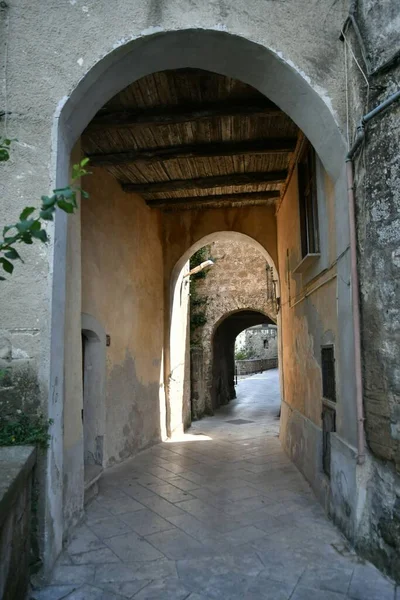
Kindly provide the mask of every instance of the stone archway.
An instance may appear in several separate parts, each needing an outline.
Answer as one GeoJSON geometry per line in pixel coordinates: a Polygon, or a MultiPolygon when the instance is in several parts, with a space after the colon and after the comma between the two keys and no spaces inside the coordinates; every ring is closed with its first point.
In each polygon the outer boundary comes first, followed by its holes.
{"type": "MultiPolygon", "coordinates": [[[[306,77],[269,49],[243,38],[218,31],[190,30],[147,36],[124,45],[106,56],[92,68],[58,110],[55,116],[56,132],[54,143],[57,188],[67,183],[70,153],[81,132],[102,105],[130,82],[154,71],[182,66],[207,69],[242,80],[265,94],[287,113],[304,132],[314,146],[325,168],[335,182],[335,193],[338,215],[343,213],[345,199],[343,170],[344,144],[332,111],[320,92],[313,89],[306,77]],[[185,46],[185,54],[180,50],[185,46]]],[[[65,215],[58,214],[55,225],[55,241],[53,259],[58,268],[54,270],[52,285],[52,309],[50,351],[50,393],[58,402],[49,406],[49,417],[54,419],[54,432],[48,457],[47,497],[49,510],[47,559],[49,564],[60,549],[63,532],[62,503],[62,478],[54,479],[54,471],[64,472],[63,455],[59,440],[63,424],[64,332],[66,297],[75,273],[69,273],[66,289],[66,272],[67,228],[65,215]]],[[[347,299],[347,290],[343,290],[341,327],[351,331],[351,314],[347,299]]],[[[339,228],[338,245],[341,249],[347,242],[347,233],[339,228]]],[[[170,359],[167,355],[165,361],[167,372],[171,371],[170,359]]],[[[171,344],[166,342],[165,353],[171,344]]],[[[351,360],[346,368],[351,371],[351,360]]]]}
{"type": "Polygon", "coordinates": [[[190,342],[186,326],[188,306],[186,298],[189,291],[188,281],[185,277],[190,257],[199,249],[215,242],[234,242],[241,245],[246,245],[253,250],[272,268],[274,280],[276,281],[276,293],[279,298],[279,277],[273,260],[266,247],[249,235],[236,231],[216,231],[199,239],[185,251],[172,270],[170,285],[170,310],[169,335],[170,361],[168,395],[169,410],[167,427],[170,434],[181,431],[182,423],[179,416],[185,412],[185,406],[190,407],[191,403],[191,389],[186,383],[190,380],[198,390],[194,393],[199,395],[196,409],[193,413],[196,418],[212,411],[212,384],[213,376],[212,341],[219,326],[226,317],[242,310],[264,311],[265,317],[271,321],[271,315],[266,314],[269,309],[267,300],[257,299],[250,293],[238,293],[234,296],[229,296],[216,310],[212,320],[206,323],[200,358],[196,352],[192,352],[192,357],[200,373],[198,378],[193,372],[189,375],[190,370],[189,361],[189,346],[190,342]]]}

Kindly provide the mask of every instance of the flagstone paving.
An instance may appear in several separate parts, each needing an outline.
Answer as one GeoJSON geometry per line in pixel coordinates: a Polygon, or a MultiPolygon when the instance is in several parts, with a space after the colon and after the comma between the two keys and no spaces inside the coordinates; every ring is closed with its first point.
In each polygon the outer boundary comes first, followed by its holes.
{"type": "Polygon", "coordinates": [[[238,398],[209,418],[194,423],[186,436],[178,441],[160,444],[121,465],[108,470],[101,479],[99,496],[87,507],[85,522],[76,529],[70,542],[58,562],[48,586],[31,594],[31,600],[121,600],[126,599],[153,600],[395,600],[395,586],[370,564],[360,559],[325,515],[305,480],[281,449],[278,437],[279,382],[275,369],[243,380],[237,386],[238,398]]]}

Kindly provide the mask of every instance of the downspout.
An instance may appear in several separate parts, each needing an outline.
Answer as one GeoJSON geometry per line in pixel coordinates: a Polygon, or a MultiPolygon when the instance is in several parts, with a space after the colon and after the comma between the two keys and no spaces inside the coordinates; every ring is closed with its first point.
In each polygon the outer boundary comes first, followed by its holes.
{"type": "Polygon", "coordinates": [[[346,157],[346,166],[348,190],[349,223],[350,235],[351,278],[352,286],[352,300],[354,339],[355,346],[354,350],[355,366],[356,393],[357,429],[357,464],[362,465],[365,461],[365,442],[362,374],[361,351],[360,317],[359,286],[357,263],[356,225],[355,212],[354,177],[354,166],[353,159],[365,138],[365,125],[384,110],[396,101],[400,99],[400,89],[363,117],[362,117],[358,126],[355,140],[346,157]]]}

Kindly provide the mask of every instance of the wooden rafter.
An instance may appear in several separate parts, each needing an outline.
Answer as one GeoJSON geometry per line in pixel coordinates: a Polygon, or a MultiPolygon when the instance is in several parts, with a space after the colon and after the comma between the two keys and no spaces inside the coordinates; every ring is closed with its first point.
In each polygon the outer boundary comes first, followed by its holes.
{"type": "Polygon", "coordinates": [[[267,138],[259,140],[248,140],[231,142],[207,143],[173,146],[165,146],[153,148],[128,150],[121,152],[117,152],[101,154],[88,154],[92,166],[106,166],[139,163],[143,163],[150,164],[165,160],[177,159],[200,158],[218,157],[253,154],[280,154],[294,151],[296,146],[296,138],[267,138]]]}
{"type": "Polygon", "coordinates": [[[139,109],[120,109],[97,114],[88,126],[85,132],[106,128],[121,128],[139,126],[151,126],[176,124],[213,118],[217,117],[254,115],[261,116],[286,116],[274,103],[265,98],[257,100],[252,99],[243,101],[211,103],[212,104],[163,106],[139,109]]]}
{"type": "Polygon", "coordinates": [[[268,203],[269,200],[280,198],[280,192],[276,190],[271,191],[230,194],[224,194],[200,196],[191,196],[168,198],[147,199],[146,202],[148,206],[153,207],[174,205],[188,205],[193,204],[200,205],[225,203],[229,204],[251,202],[251,203],[260,202],[268,203]]]}
{"type": "Polygon", "coordinates": [[[181,190],[200,189],[208,189],[220,187],[256,185],[267,183],[271,184],[279,184],[285,181],[287,174],[287,170],[279,170],[281,171],[258,172],[237,173],[207,177],[201,177],[189,179],[173,180],[154,182],[128,183],[121,182],[122,187],[125,192],[145,194],[168,192],[181,190]]]}

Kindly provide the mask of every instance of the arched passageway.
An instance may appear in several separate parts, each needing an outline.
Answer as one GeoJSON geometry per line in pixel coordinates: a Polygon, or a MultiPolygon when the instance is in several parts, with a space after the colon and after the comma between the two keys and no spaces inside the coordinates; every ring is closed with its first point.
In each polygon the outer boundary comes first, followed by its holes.
{"type": "MultiPolygon", "coordinates": [[[[213,353],[212,349],[214,334],[219,324],[229,315],[246,309],[263,312],[269,318],[276,319],[276,293],[279,297],[279,279],[276,268],[268,252],[263,245],[248,235],[235,231],[218,231],[202,238],[185,252],[173,269],[171,279],[170,368],[170,372],[173,376],[170,388],[170,396],[174,398],[177,405],[177,416],[179,421],[179,398],[182,397],[183,413],[196,419],[213,412],[212,390],[213,386],[213,353]],[[215,263],[203,282],[189,283],[186,275],[190,257],[201,248],[207,248],[215,263]],[[198,301],[205,321],[199,330],[189,336],[187,323],[188,303],[195,313],[198,301]],[[187,292],[191,293],[189,302],[183,301],[187,292]],[[187,356],[190,343],[190,376],[189,378],[189,361],[187,356]],[[215,244],[218,252],[215,257],[215,244]],[[193,293],[196,297],[193,304],[193,293]],[[190,378],[190,390],[188,384],[190,378]]],[[[171,430],[177,427],[171,422],[171,430]]]]}
{"type": "MultiPolygon", "coordinates": [[[[283,344],[283,417],[282,440],[287,452],[296,459],[323,501],[329,494],[321,469],[321,346],[335,346],[340,397],[335,414],[340,439],[354,445],[356,432],[352,371],[352,327],[346,255],[348,236],[344,214],[343,141],[329,106],[304,77],[268,49],[241,38],[214,31],[182,31],[146,37],[130,43],[105,57],[84,77],[57,114],[57,185],[62,186],[67,180],[71,150],[83,132],[82,147],[95,163],[95,175],[86,182],[92,199],[83,204],[82,222],[72,221],[68,232],[63,214],[57,216],[52,310],[50,388],[60,401],[49,409],[56,434],[51,440],[48,474],[48,557],[56,556],[64,532],[81,516],[83,492],[77,485],[66,494],[62,482],[81,468],[82,456],[78,428],[72,440],[63,435],[80,409],[81,392],[68,384],[80,358],[72,343],[65,344],[65,334],[78,328],[72,301],[81,292],[82,310],[96,315],[109,335],[110,347],[107,358],[105,464],[110,466],[165,437],[183,433],[182,406],[185,383],[186,321],[180,317],[187,311],[187,292],[184,281],[186,259],[209,238],[222,231],[247,236],[262,247],[281,282],[279,323],[283,344]],[[224,128],[223,121],[204,136],[199,125],[179,133],[173,156],[160,156],[167,146],[171,152],[171,139],[157,121],[166,110],[162,87],[169,78],[193,77],[198,70],[210,72],[209,81],[218,81],[217,92],[226,89],[232,127],[224,128]],[[153,133],[152,143],[158,156],[139,156],[148,165],[145,173],[137,163],[137,145],[126,154],[127,135],[111,132],[136,126],[142,110],[147,109],[146,131],[157,126],[160,138],[153,133]],[[305,186],[318,196],[318,219],[315,211],[301,234],[302,209],[299,205],[298,164],[313,168],[313,184],[305,186]],[[238,126],[238,140],[233,124],[248,102],[237,102],[242,93],[264,104],[245,117],[256,122],[253,145],[262,131],[269,131],[268,146],[248,147],[247,126],[238,126]],[[236,148],[223,149],[224,163],[216,159],[226,135],[236,148]],[[212,143],[212,150],[187,149],[194,136],[195,143],[212,143]],[[66,242],[78,236],[82,224],[82,261],[77,246],[66,242]],[[64,477],[53,482],[53,463],[64,477]],[[142,84],[145,93],[140,101],[134,93],[142,84]],[[111,116],[115,111],[126,120],[114,123],[111,116]],[[311,227],[319,226],[319,243],[314,230],[311,243],[311,227]],[[176,344],[173,338],[178,326],[181,343],[176,344]],[[150,82],[158,88],[159,96],[150,92],[150,82]],[[210,177],[202,171],[220,169],[210,177]],[[193,198],[207,197],[204,206],[193,198]],[[212,152],[207,168],[202,162],[212,152]],[[241,202],[231,198],[241,191],[241,202]],[[302,235],[310,242],[305,250],[302,235]],[[187,190],[200,190],[189,196],[187,190]]],[[[179,129],[185,110],[179,101],[171,112],[179,129]]],[[[351,503],[351,489],[344,491],[332,476],[338,500],[344,492],[351,503]]],[[[139,148],[147,152],[149,143],[144,132],[139,148]]],[[[220,114],[208,114],[202,118],[223,119],[220,114]]],[[[198,120],[192,105],[189,121],[198,120]]],[[[190,100],[205,101],[199,84],[200,96],[190,100]]],[[[337,456],[347,451],[337,444],[337,456]]]]}
{"type": "Polygon", "coordinates": [[[266,314],[252,310],[241,310],[225,316],[215,329],[213,339],[213,363],[212,367],[213,371],[212,388],[212,409],[214,410],[222,405],[226,404],[232,399],[236,397],[234,384],[235,380],[235,360],[234,353],[236,336],[242,331],[257,324],[269,323],[273,324],[273,322],[266,314]]]}

